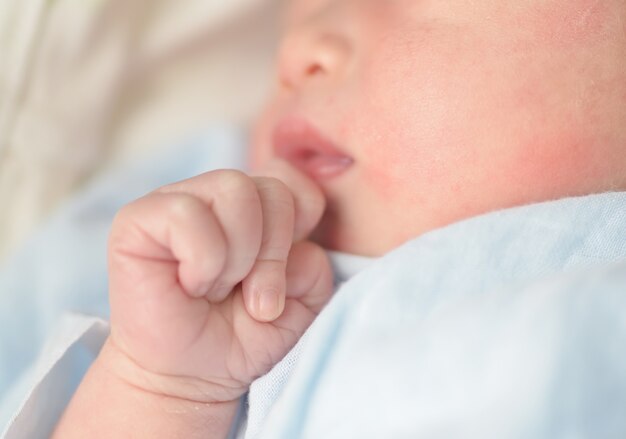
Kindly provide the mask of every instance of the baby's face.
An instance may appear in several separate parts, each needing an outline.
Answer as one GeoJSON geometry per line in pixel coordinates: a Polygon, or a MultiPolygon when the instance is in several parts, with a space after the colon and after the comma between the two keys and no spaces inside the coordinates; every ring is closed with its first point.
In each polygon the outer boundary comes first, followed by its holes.
{"type": "Polygon", "coordinates": [[[277,89],[258,123],[252,153],[253,167],[260,167],[274,155],[285,157],[317,180],[327,196],[329,207],[315,238],[328,248],[376,256],[419,234],[477,214],[511,206],[567,196],[625,187],[624,161],[626,142],[621,127],[626,121],[625,46],[618,36],[624,35],[625,1],[613,0],[291,0],[287,18],[287,28],[279,59],[277,89]]]}

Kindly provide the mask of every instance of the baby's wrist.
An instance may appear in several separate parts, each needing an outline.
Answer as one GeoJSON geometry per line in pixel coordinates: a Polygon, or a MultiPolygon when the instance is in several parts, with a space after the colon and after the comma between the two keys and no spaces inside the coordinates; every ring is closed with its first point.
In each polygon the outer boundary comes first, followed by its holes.
{"type": "MultiPolygon", "coordinates": [[[[181,398],[173,394],[155,392],[149,387],[141,387],[129,380],[133,375],[123,376],[128,366],[109,340],[105,345],[98,358],[90,368],[57,426],[53,437],[66,439],[90,437],[97,438],[122,437],[179,438],[225,438],[230,430],[238,408],[239,400],[221,401],[209,401],[208,396],[205,401],[181,398]]],[[[154,383],[154,389],[167,388],[166,385],[154,383]]]]}
{"type": "Polygon", "coordinates": [[[236,403],[248,388],[239,384],[211,382],[199,378],[155,373],[141,366],[128,355],[109,337],[103,347],[97,360],[99,367],[137,391],[163,398],[198,404],[207,404],[236,403]]]}

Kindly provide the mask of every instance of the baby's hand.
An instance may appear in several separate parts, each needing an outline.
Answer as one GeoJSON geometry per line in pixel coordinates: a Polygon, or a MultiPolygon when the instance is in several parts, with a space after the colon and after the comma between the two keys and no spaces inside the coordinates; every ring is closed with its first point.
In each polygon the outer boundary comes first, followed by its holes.
{"type": "Polygon", "coordinates": [[[250,177],[238,171],[214,171],[160,189],[124,207],[114,221],[109,244],[111,335],[107,344],[108,353],[113,352],[115,372],[133,385],[152,392],[198,402],[219,402],[235,400],[246,391],[252,380],[268,371],[296,342],[331,296],[332,278],[327,258],[321,248],[305,239],[318,222],[324,209],[324,196],[313,183],[285,163],[276,162],[267,174],[279,177],[250,177]]]}

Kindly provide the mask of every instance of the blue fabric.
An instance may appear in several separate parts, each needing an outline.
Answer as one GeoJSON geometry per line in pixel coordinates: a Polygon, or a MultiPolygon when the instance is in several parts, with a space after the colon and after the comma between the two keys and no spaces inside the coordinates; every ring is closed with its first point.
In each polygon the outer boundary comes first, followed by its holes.
{"type": "Polygon", "coordinates": [[[293,351],[266,376],[255,382],[249,395],[250,412],[246,438],[438,437],[541,438],[573,437],[606,438],[626,437],[626,263],[626,222],[626,193],[611,193],[525,206],[481,216],[432,232],[410,242],[376,262],[344,285],[293,351]]]}

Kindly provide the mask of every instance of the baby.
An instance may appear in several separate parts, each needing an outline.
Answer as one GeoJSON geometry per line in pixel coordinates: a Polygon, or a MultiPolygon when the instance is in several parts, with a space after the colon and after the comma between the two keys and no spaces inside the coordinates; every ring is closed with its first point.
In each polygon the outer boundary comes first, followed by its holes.
{"type": "Polygon", "coordinates": [[[464,219],[499,209],[573,196],[626,189],[626,3],[622,0],[476,0],[292,0],[286,17],[287,29],[280,52],[276,92],[259,119],[251,150],[252,176],[233,170],[216,170],[157,190],[123,208],[113,223],[109,250],[111,335],[81,385],[56,430],[56,437],[125,437],[130,430],[137,437],[226,437],[242,397],[254,379],[268,372],[294,345],[332,295],[332,277],[325,249],[370,256],[381,255],[412,238],[464,219]]]}

